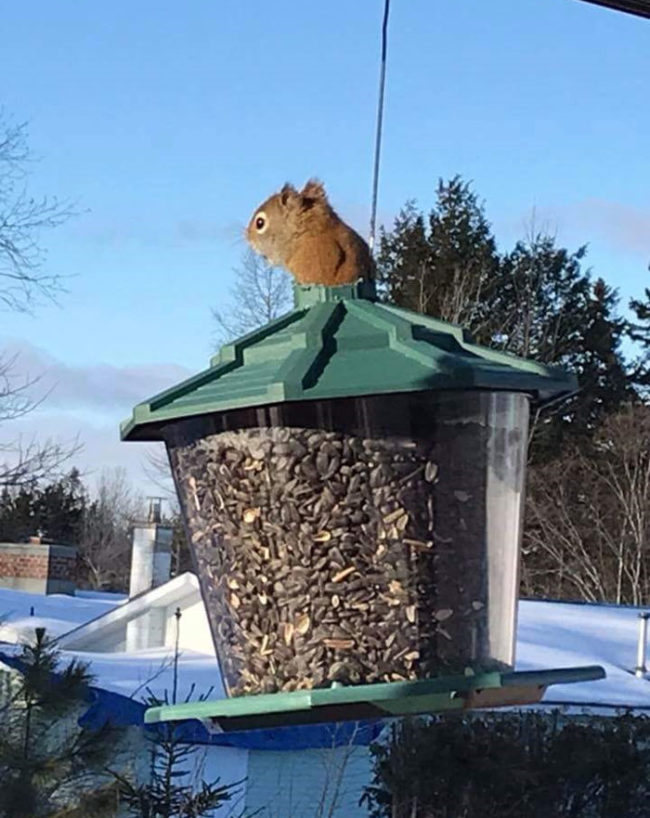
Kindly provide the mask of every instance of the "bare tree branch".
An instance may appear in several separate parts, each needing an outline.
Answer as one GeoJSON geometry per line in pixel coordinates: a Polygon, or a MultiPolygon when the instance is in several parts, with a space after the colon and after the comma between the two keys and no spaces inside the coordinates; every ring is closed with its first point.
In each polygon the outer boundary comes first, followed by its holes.
{"type": "MultiPolygon", "coordinates": [[[[0,486],[19,486],[36,481],[58,477],[68,465],[71,458],[80,451],[81,446],[78,440],[65,443],[50,439],[40,441],[33,439],[26,441],[20,438],[7,441],[0,441],[0,486]]],[[[3,356],[0,352],[0,422],[14,421],[23,417],[38,408],[47,397],[48,392],[36,398],[32,396],[34,386],[38,384],[40,377],[19,376],[15,374],[16,356],[3,356]]]]}
{"type": "Polygon", "coordinates": [[[127,479],[125,470],[121,468],[103,470],[100,475],[95,497],[86,510],[79,543],[80,556],[86,569],[88,584],[95,589],[113,588],[122,590],[127,587],[130,564],[131,537],[130,528],[133,520],[143,516],[143,500],[133,490],[127,479]]]}
{"type": "Polygon", "coordinates": [[[575,447],[556,461],[531,467],[529,475],[527,517],[524,540],[523,589],[526,594],[565,598],[573,596],[590,601],[605,601],[638,605],[650,602],[650,405],[630,405],[605,420],[594,439],[593,448],[588,451],[575,447]]]}
{"type": "Polygon", "coordinates": [[[281,270],[270,266],[249,248],[244,254],[241,265],[234,270],[236,280],[230,291],[230,300],[228,304],[213,309],[213,316],[217,325],[217,346],[232,340],[278,317],[291,309],[291,280],[288,274],[281,270]]]}
{"type": "MultiPolygon", "coordinates": [[[[25,184],[33,157],[28,145],[26,123],[14,123],[0,108],[0,309],[27,312],[42,299],[53,299],[62,289],[60,276],[43,271],[45,253],[40,243],[41,232],[60,225],[74,214],[72,205],[53,198],[35,198],[27,193],[25,184]]],[[[68,445],[49,439],[44,442],[17,440],[0,442],[0,486],[18,486],[39,480],[57,477],[80,448],[77,440],[68,445]]],[[[40,378],[18,377],[15,373],[16,358],[0,353],[0,422],[17,420],[35,410],[48,395],[33,398],[33,388],[40,378]]]]}
{"type": "Polygon", "coordinates": [[[27,143],[27,128],[25,123],[15,124],[0,109],[0,305],[14,311],[28,311],[43,299],[52,299],[62,291],[61,276],[43,271],[46,254],[40,242],[42,232],[61,225],[76,213],[72,204],[53,197],[33,197],[26,189],[27,166],[33,157],[27,143]]]}
{"type": "Polygon", "coordinates": [[[147,451],[144,458],[143,469],[149,481],[155,485],[169,504],[172,514],[178,513],[178,498],[174,484],[171,470],[165,448],[161,445],[147,451]]]}

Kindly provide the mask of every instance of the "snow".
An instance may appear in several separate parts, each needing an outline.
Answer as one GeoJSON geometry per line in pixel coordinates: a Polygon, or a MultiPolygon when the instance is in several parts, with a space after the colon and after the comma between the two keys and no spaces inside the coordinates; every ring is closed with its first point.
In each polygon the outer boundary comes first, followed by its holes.
{"type": "Polygon", "coordinates": [[[29,638],[36,627],[45,627],[50,637],[57,637],[88,621],[102,615],[127,599],[124,595],[92,592],[82,592],[74,596],[59,594],[46,595],[2,588],[0,592],[0,641],[16,642],[29,638]]]}
{"type": "MultiPolygon", "coordinates": [[[[139,701],[146,701],[153,695],[160,700],[171,699],[173,687],[173,651],[167,648],[154,648],[135,652],[97,653],[62,651],[62,660],[76,658],[89,663],[94,685],[139,701]]],[[[225,696],[216,657],[185,650],[179,654],[177,688],[177,702],[184,701],[190,694],[194,702],[200,697],[219,698],[225,696]]]]}
{"type": "Polygon", "coordinates": [[[109,602],[116,604],[122,603],[128,600],[128,594],[104,591],[97,591],[77,589],[75,592],[75,599],[85,599],[109,602]]]}
{"type": "MultiPolygon", "coordinates": [[[[25,641],[32,636],[36,627],[45,627],[49,636],[58,637],[104,614],[128,600],[125,595],[99,592],[79,591],[74,596],[58,594],[45,595],[0,588],[0,642],[16,643],[25,641]]],[[[171,694],[173,685],[172,651],[166,647],[131,652],[101,652],[61,651],[62,663],[76,658],[88,664],[96,686],[142,702],[152,694],[161,698],[171,694]]],[[[200,695],[208,695],[214,698],[225,695],[219,670],[215,656],[184,650],[180,654],[178,680],[178,701],[184,700],[194,686],[194,700],[200,695]]],[[[0,650],[7,653],[16,653],[10,647],[3,645],[0,650]]]]}
{"type": "Polygon", "coordinates": [[[598,681],[549,687],[544,699],[545,703],[569,703],[613,705],[619,707],[650,708],[650,676],[640,680],[632,673],[636,663],[638,632],[638,614],[641,609],[623,606],[535,601],[520,601],[516,670],[526,670],[591,665],[601,665],[606,671],[607,679],[598,681]]]}
{"type": "MultiPolygon", "coordinates": [[[[569,703],[650,709],[650,678],[637,679],[632,672],[636,662],[639,609],[621,606],[522,600],[519,606],[519,616],[516,670],[526,670],[598,665],[606,669],[607,679],[595,682],[553,686],[548,690],[544,701],[549,704],[569,703]]],[[[108,611],[126,600],[122,595],[82,592],[74,596],[57,595],[45,596],[0,588],[1,641],[12,642],[20,641],[37,626],[45,626],[50,634],[58,636],[108,611]]],[[[89,663],[97,686],[134,699],[144,700],[153,692],[158,698],[171,693],[173,682],[172,653],[167,647],[131,652],[99,653],[64,651],[63,658],[78,658],[89,663]]],[[[178,700],[183,700],[194,686],[193,700],[200,696],[220,697],[224,694],[215,656],[184,650],[179,659],[178,700]]],[[[2,650],[10,653],[10,647],[2,645],[2,650]]]]}

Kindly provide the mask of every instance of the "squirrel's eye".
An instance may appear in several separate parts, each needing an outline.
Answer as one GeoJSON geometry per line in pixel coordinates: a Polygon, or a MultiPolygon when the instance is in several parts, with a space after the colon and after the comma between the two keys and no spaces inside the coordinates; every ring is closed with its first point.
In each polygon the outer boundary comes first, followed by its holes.
{"type": "Polygon", "coordinates": [[[262,231],[264,228],[266,224],[266,219],[262,216],[258,216],[255,222],[255,226],[258,231],[262,231]]]}

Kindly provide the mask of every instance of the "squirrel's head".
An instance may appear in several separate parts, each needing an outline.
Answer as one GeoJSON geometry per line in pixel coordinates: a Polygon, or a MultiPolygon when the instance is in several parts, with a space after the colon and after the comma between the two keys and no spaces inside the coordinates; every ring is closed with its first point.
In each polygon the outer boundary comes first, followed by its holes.
{"type": "Polygon", "coordinates": [[[256,252],[264,256],[271,265],[282,265],[285,261],[293,239],[305,221],[314,210],[328,207],[327,198],[323,185],[315,179],[310,179],[300,192],[290,184],[285,184],[280,191],[269,198],[256,209],[246,230],[246,238],[256,252]]]}

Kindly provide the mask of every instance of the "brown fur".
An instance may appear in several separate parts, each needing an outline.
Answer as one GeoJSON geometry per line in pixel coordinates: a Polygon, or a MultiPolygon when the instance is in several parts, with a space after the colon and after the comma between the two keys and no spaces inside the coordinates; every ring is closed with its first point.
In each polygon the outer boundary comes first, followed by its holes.
{"type": "Polygon", "coordinates": [[[272,264],[282,266],[293,274],[298,283],[332,285],[352,283],[361,278],[372,278],[374,269],[371,255],[367,244],[357,233],[340,219],[329,203],[324,187],[317,179],[308,180],[300,193],[289,183],[257,208],[246,230],[246,236],[252,247],[272,264]],[[265,228],[260,232],[255,226],[260,215],[265,221],[265,228]]]}

